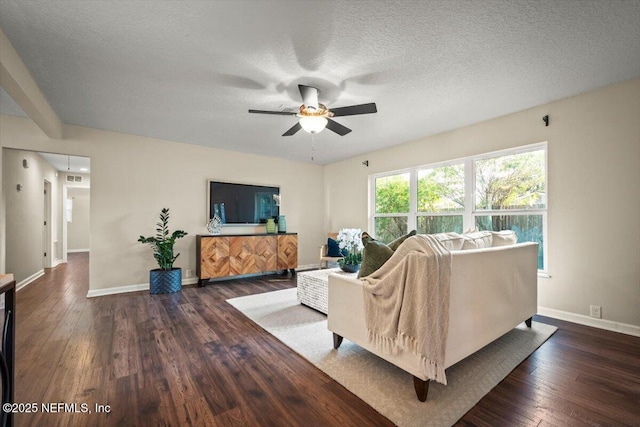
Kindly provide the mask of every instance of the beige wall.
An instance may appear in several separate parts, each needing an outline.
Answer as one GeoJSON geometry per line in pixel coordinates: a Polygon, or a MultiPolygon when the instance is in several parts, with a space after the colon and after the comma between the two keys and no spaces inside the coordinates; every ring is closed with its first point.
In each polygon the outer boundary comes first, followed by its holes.
{"type": "Polygon", "coordinates": [[[584,315],[589,315],[589,305],[601,305],[603,319],[640,326],[640,143],[640,79],[620,84],[446,133],[371,153],[327,166],[325,172],[325,232],[347,226],[368,229],[367,194],[369,174],[384,172],[544,141],[548,142],[548,266],[551,279],[539,279],[539,306],[584,315]],[[550,127],[545,127],[541,117],[550,115],[550,127]],[[365,159],[369,160],[369,168],[360,165],[365,159]],[[350,200],[349,208],[345,210],[345,200],[350,200]]]}
{"type": "Polygon", "coordinates": [[[67,199],[72,199],[72,221],[67,223],[67,251],[88,251],[90,247],[90,188],[72,188],[67,189],[67,199]]]}
{"type": "MultiPolygon", "coordinates": [[[[172,208],[171,226],[187,230],[191,234],[177,243],[177,248],[182,254],[177,263],[179,267],[195,269],[195,234],[205,231],[207,178],[280,185],[283,193],[282,211],[287,217],[288,229],[299,232],[301,265],[316,263],[317,245],[329,231],[345,227],[368,228],[367,197],[368,175],[544,141],[548,142],[549,164],[548,263],[551,279],[539,279],[539,306],[587,316],[589,304],[602,306],[603,319],[640,326],[640,226],[640,80],[634,80],[443,134],[426,138],[323,167],[314,165],[70,126],[65,126],[65,141],[50,140],[28,119],[0,115],[0,143],[5,147],[87,156],[92,159],[91,242],[91,289],[101,289],[148,282],[148,270],[155,267],[150,251],[136,242],[138,235],[151,233],[161,207],[172,208]],[[541,117],[550,114],[551,126],[545,127],[541,117]],[[370,168],[360,165],[367,158],[370,168]]],[[[11,238],[3,220],[12,195],[3,191],[0,209],[0,268],[5,258],[4,242],[11,238]]]]}
{"type": "Polygon", "coordinates": [[[4,251],[6,248],[6,271],[13,273],[16,280],[19,283],[43,270],[43,251],[47,251],[49,257],[55,256],[54,243],[58,238],[57,227],[58,217],[58,191],[56,171],[36,153],[28,151],[16,150],[2,150],[2,172],[3,180],[2,185],[6,219],[6,237],[4,251]],[[44,180],[50,181],[51,197],[51,244],[48,248],[44,247],[43,231],[44,209],[44,180]],[[24,158],[28,161],[29,168],[22,167],[24,158]],[[17,190],[18,183],[22,186],[22,191],[17,190]]]}
{"type": "Polygon", "coordinates": [[[4,147],[10,147],[91,157],[91,235],[90,290],[148,283],[148,271],[156,266],[150,249],[136,242],[139,236],[153,234],[160,209],[167,206],[171,211],[171,229],[182,228],[190,234],[177,242],[176,248],[181,254],[175,266],[196,271],[195,234],[206,232],[206,188],[208,179],[247,182],[280,186],[283,199],[281,211],[287,218],[287,230],[299,233],[299,265],[311,265],[317,263],[317,247],[323,236],[323,167],[315,165],[141,137],[70,126],[64,126],[65,140],[50,140],[28,119],[0,115],[0,141],[4,147]]]}

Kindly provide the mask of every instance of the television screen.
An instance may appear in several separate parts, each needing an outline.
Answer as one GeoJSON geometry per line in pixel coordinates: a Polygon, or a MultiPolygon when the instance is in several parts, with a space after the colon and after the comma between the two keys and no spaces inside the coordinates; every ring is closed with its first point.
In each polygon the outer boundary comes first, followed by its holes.
{"type": "Polygon", "coordinates": [[[273,187],[213,181],[209,181],[209,219],[217,213],[221,219],[223,224],[241,224],[266,223],[267,218],[276,218],[279,214],[279,187],[273,187]]]}

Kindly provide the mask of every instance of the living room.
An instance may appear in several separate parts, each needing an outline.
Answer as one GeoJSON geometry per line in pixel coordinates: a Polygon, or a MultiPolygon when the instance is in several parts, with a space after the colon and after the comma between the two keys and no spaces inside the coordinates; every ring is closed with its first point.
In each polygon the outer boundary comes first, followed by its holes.
{"type": "MultiPolygon", "coordinates": [[[[4,163],[7,150],[50,152],[91,158],[90,256],[88,290],[92,297],[138,290],[148,282],[148,272],[155,266],[147,248],[135,241],[139,235],[150,232],[161,208],[170,207],[172,225],[190,233],[175,246],[181,255],[177,263],[184,271],[196,269],[195,235],[206,233],[206,187],[209,179],[280,186],[282,196],[281,211],[287,217],[287,228],[299,234],[299,268],[315,267],[318,247],[326,238],[327,233],[347,226],[370,230],[369,181],[371,175],[544,142],[547,146],[548,202],[548,270],[538,281],[540,314],[640,337],[640,228],[637,223],[640,213],[640,76],[636,67],[635,74],[600,86],[595,78],[591,90],[481,121],[452,127],[446,131],[396,142],[393,146],[366,151],[333,162],[310,162],[311,146],[305,145],[305,161],[278,157],[282,149],[268,147],[262,154],[234,151],[225,141],[226,129],[219,123],[209,127],[212,138],[221,140],[221,148],[190,144],[95,127],[61,124],[63,138],[50,137],[31,115],[0,114],[0,141],[4,163]],[[602,319],[594,319],[589,315],[590,304],[602,307],[602,319]],[[549,127],[542,118],[548,115],[549,127]]],[[[4,175],[3,164],[0,239],[3,249],[0,259],[0,271],[12,272],[6,261],[8,249],[15,241],[7,242],[6,197],[20,182],[4,175]]],[[[39,273],[40,253],[34,265],[19,274],[18,282],[39,273]]],[[[25,91],[28,103],[43,105],[47,102],[25,91]]],[[[338,150],[339,146],[322,146],[319,134],[314,150],[338,150]]],[[[253,129],[246,138],[261,140],[262,130],[253,129]]],[[[242,103],[242,114],[252,106],[250,100],[242,103]]],[[[62,209],[61,196],[55,200],[53,209],[62,209]]],[[[358,119],[349,122],[357,135],[358,119]]],[[[637,61],[638,54],[633,49],[627,54],[637,61]]],[[[3,56],[2,65],[9,70],[8,59],[3,56]]],[[[487,94],[484,103],[491,104],[491,94],[487,94]]],[[[548,70],[549,79],[553,79],[553,70],[548,70]]],[[[194,283],[194,275],[184,281],[194,283]]]]}

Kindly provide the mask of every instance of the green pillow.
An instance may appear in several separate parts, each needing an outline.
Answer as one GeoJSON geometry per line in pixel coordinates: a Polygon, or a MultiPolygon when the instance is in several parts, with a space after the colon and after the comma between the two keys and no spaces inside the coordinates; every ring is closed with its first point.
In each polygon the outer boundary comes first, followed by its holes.
{"type": "Polygon", "coordinates": [[[373,239],[368,239],[364,246],[361,266],[358,274],[358,278],[367,276],[376,271],[393,255],[394,251],[384,243],[373,239]]]}
{"type": "Polygon", "coordinates": [[[394,240],[388,245],[380,241],[378,241],[365,232],[362,233],[362,242],[364,246],[362,263],[358,274],[358,278],[364,277],[369,275],[377,270],[392,256],[394,252],[407,238],[416,234],[416,230],[412,230],[411,232],[394,240]]]}
{"type": "Polygon", "coordinates": [[[407,234],[396,239],[389,243],[388,245],[393,251],[397,250],[397,249],[400,245],[402,243],[408,238],[412,236],[416,235],[416,230],[412,230],[407,234]]]}

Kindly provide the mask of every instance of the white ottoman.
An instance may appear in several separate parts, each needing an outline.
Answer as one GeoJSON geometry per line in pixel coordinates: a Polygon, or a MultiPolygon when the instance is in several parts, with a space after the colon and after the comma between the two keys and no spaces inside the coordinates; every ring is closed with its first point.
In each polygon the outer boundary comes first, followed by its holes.
{"type": "Polygon", "coordinates": [[[357,277],[357,273],[347,273],[338,268],[329,269],[315,270],[297,273],[297,298],[300,303],[310,307],[325,314],[328,314],[328,278],[330,274],[334,273],[351,277],[357,277]]]}

